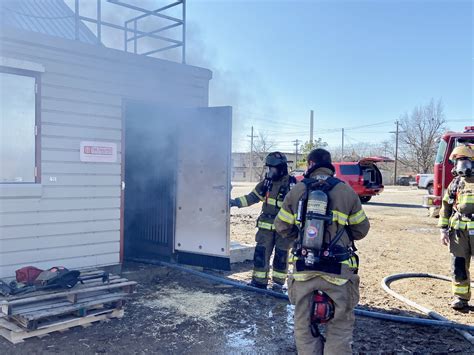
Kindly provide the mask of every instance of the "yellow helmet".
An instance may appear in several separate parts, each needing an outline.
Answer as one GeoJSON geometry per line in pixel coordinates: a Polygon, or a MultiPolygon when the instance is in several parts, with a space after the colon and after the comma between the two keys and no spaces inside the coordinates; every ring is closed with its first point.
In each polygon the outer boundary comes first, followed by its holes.
{"type": "Polygon", "coordinates": [[[450,155],[449,159],[453,161],[454,160],[464,157],[465,158],[474,159],[474,150],[469,146],[465,145],[461,145],[453,149],[453,150],[450,155]]]}

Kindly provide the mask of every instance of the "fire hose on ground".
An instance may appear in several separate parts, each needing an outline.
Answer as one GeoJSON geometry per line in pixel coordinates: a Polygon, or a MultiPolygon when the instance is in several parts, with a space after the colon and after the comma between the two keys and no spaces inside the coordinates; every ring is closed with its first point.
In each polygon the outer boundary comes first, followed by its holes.
{"type": "MultiPolygon", "coordinates": [[[[474,332],[474,326],[464,324],[452,321],[427,308],[423,307],[391,290],[389,286],[391,282],[404,278],[419,277],[425,277],[451,281],[450,279],[444,276],[418,273],[406,273],[392,275],[387,277],[382,280],[382,288],[387,292],[398,299],[418,309],[434,319],[429,319],[404,316],[400,316],[382,312],[363,310],[356,306],[355,315],[382,320],[417,325],[442,327],[454,329],[460,333],[465,339],[474,345],[474,337],[469,332],[474,332]]],[[[236,288],[257,293],[269,295],[280,299],[289,300],[287,295],[267,289],[261,289],[247,285],[243,283],[223,277],[216,276],[208,273],[192,269],[176,264],[167,262],[141,259],[134,259],[137,261],[163,266],[179,270],[211,281],[232,286],[236,288]]]]}
{"type": "MultiPolygon", "coordinates": [[[[451,282],[451,279],[445,276],[433,274],[423,273],[401,273],[399,274],[394,274],[386,277],[381,281],[381,285],[384,290],[391,295],[401,301],[415,308],[429,316],[441,322],[446,322],[458,324],[462,324],[453,322],[430,309],[420,305],[413,301],[401,295],[394,291],[390,288],[390,284],[394,281],[406,278],[430,278],[442,280],[451,282]]],[[[469,326],[469,328],[464,328],[452,327],[457,331],[468,341],[472,344],[474,344],[474,336],[467,331],[472,331],[474,328],[473,326],[469,326]]]]}

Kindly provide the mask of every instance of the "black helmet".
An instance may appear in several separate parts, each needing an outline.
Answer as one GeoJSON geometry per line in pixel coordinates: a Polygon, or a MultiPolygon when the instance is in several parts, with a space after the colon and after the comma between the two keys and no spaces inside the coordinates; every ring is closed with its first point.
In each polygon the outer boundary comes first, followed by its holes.
{"type": "Polygon", "coordinates": [[[283,153],[279,152],[271,152],[273,153],[269,153],[267,157],[266,156],[265,165],[268,166],[273,167],[277,167],[281,165],[287,165],[287,159],[285,155],[283,153]]]}
{"type": "Polygon", "coordinates": [[[267,175],[266,173],[266,178],[269,178],[273,180],[278,180],[284,176],[288,175],[287,158],[283,153],[279,152],[272,152],[266,157],[265,164],[268,168],[267,175]],[[269,169],[272,167],[277,169],[269,169]]]}

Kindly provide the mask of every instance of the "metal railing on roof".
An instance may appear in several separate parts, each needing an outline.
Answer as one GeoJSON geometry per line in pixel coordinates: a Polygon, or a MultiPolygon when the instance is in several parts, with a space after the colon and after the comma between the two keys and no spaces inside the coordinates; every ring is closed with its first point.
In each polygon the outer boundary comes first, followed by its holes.
{"type": "Polygon", "coordinates": [[[96,25],[97,44],[102,44],[102,33],[103,27],[107,27],[123,31],[124,51],[136,54],[148,56],[168,51],[177,48],[181,48],[181,62],[186,64],[186,0],[179,0],[167,5],[154,10],[150,10],[119,0],[107,0],[107,2],[115,5],[135,11],[142,14],[126,20],[123,25],[105,21],[102,18],[102,0],[96,0],[96,19],[80,15],[80,0],[75,0],[75,7],[74,11],[75,21],[75,39],[79,40],[79,35],[80,21],[92,23],[96,25]],[[153,18],[161,20],[153,30],[140,30],[140,23],[147,18],[153,18]],[[163,14],[163,11],[181,6],[181,18],[170,16],[163,14]],[[181,27],[181,35],[179,39],[173,38],[164,34],[165,31],[181,27]],[[157,48],[152,47],[149,40],[144,47],[140,44],[147,39],[151,39],[158,40],[160,44],[155,43],[157,48]],[[169,22],[163,26],[162,21],[169,22]]]}

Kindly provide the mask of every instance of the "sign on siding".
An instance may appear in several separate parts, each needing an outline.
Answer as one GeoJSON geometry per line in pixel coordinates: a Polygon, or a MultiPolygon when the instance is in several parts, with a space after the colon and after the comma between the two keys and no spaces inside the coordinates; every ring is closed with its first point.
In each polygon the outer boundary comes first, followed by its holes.
{"type": "Polygon", "coordinates": [[[117,144],[109,142],[102,142],[84,141],[80,143],[80,161],[85,162],[106,162],[113,163],[117,162],[117,144]]]}

